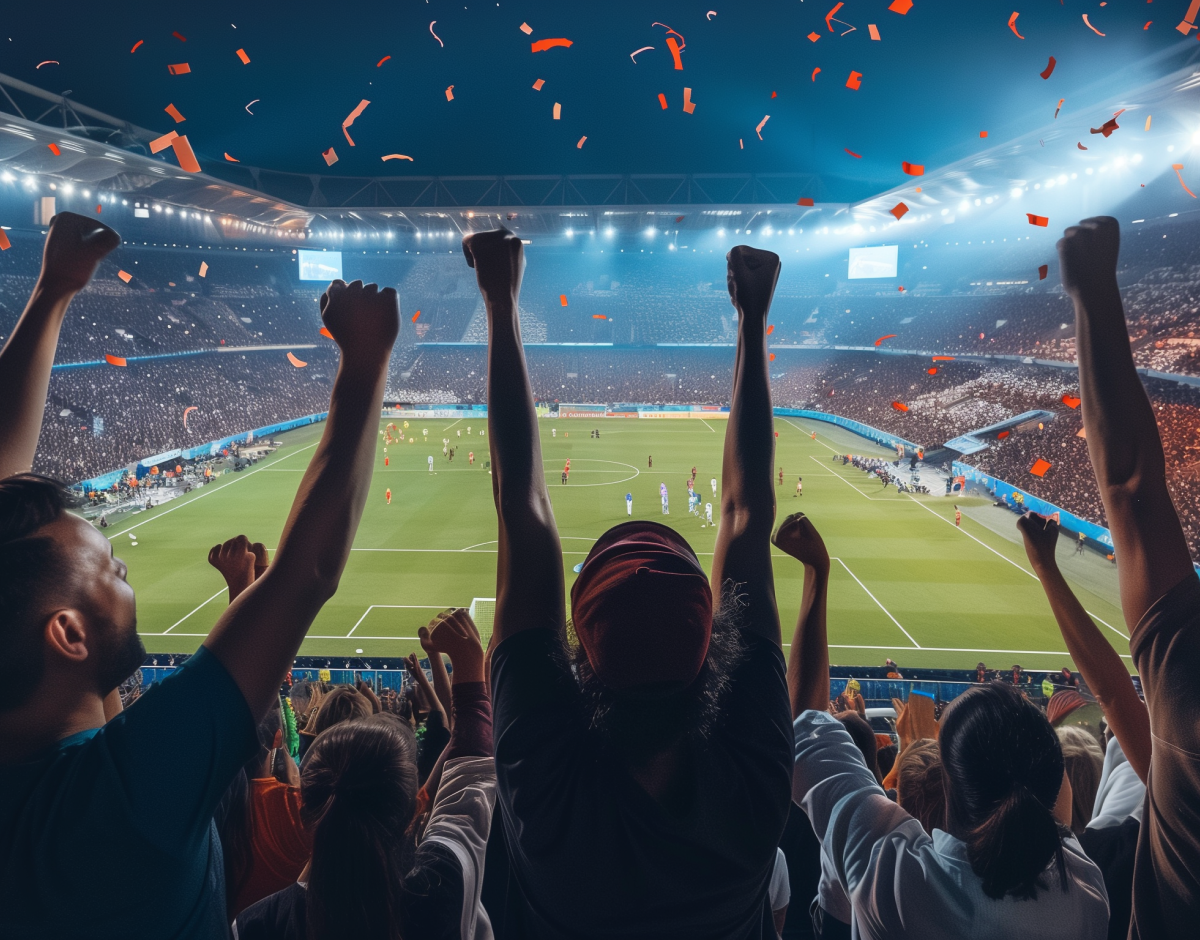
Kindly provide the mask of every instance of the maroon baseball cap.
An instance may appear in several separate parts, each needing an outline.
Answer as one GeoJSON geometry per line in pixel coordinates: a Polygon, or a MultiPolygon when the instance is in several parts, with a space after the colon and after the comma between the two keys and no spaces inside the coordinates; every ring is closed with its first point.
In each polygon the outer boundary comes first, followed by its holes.
{"type": "Polygon", "coordinates": [[[571,591],[574,630],[598,678],[613,690],[649,693],[676,691],[687,687],[698,675],[706,657],[712,630],[713,604],[709,581],[689,543],[673,530],[655,522],[631,521],[611,528],[594,544],[571,591]]]}

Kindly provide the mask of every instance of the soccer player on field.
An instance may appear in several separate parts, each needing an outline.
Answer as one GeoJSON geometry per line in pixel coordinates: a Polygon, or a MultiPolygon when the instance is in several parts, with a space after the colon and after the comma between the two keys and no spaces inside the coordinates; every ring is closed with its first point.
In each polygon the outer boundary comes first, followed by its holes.
{"type": "Polygon", "coordinates": [[[473,451],[469,451],[468,458],[469,465],[473,465],[475,457],[473,451]]]}
{"type": "Polygon", "coordinates": [[[632,508],[633,498],[631,493],[627,493],[625,498],[627,507],[627,516],[632,516],[632,508]]]}
{"type": "Polygon", "coordinates": [[[795,496],[802,496],[802,475],[798,477],[795,496]]]}
{"type": "Polygon", "coordinates": [[[955,505],[955,523],[956,527],[961,527],[961,518],[962,516],[961,511],[957,505],[955,505]]]}
{"type": "Polygon", "coordinates": [[[780,466],[778,476],[778,485],[782,486],[783,480],[783,468],[780,466]]]}
{"type": "Polygon", "coordinates": [[[390,488],[388,488],[385,493],[386,501],[387,505],[390,505],[392,496],[390,488]]]}
{"type": "Polygon", "coordinates": [[[716,478],[711,478],[710,483],[713,494],[713,498],[715,499],[717,495],[717,482],[716,478]]]}
{"type": "Polygon", "coordinates": [[[428,458],[428,469],[431,474],[433,471],[433,467],[434,459],[431,454],[428,458]]]}

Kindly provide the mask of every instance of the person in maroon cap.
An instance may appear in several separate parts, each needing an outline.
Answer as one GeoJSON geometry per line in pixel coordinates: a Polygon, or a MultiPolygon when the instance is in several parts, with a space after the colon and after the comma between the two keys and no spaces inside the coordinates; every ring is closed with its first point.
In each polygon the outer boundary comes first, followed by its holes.
{"type": "Polygon", "coordinates": [[[737,246],[728,255],[728,285],[740,319],[732,401],[725,441],[721,519],[710,581],[687,540],[665,525],[628,521],[601,535],[582,565],[570,595],[574,645],[566,638],[563,554],[545,483],[535,409],[520,337],[517,304],[524,263],[520,238],[501,230],[469,235],[463,245],[486,304],[489,330],[488,402],[499,544],[492,664],[499,802],[510,867],[504,922],[507,935],[529,937],[767,940],[775,935],[767,891],[789,806],[793,740],[770,556],[770,538],[775,506],[772,478],[774,444],[765,337],[766,318],[780,268],[773,253],[737,246]]]}

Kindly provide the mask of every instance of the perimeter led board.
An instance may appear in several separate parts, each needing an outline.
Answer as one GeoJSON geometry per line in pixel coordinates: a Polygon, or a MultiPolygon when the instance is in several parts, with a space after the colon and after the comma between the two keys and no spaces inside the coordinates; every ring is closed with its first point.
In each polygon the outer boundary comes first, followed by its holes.
{"type": "Polygon", "coordinates": [[[850,248],[849,253],[848,279],[896,278],[898,268],[898,246],[878,246],[862,248],[850,248]]]}
{"type": "Polygon", "coordinates": [[[342,252],[332,251],[325,252],[300,249],[298,253],[299,267],[299,280],[304,281],[321,281],[326,282],[342,278],[342,252]]]}

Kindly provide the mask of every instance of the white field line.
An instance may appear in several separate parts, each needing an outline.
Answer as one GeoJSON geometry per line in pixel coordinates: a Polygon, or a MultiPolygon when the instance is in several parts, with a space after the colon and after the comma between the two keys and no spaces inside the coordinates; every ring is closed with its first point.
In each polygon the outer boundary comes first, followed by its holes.
{"type": "Polygon", "coordinates": [[[166,635],[189,618],[222,594],[226,593],[227,588],[223,588],[199,605],[165,631],[155,634],[145,634],[148,635],[166,635]]]}
{"type": "MultiPolygon", "coordinates": [[[[979,544],[1035,580],[1041,582],[1035,574],[977,538],[960,526],[954,526],[953,522],[937,513],[910,495],[909,499],[947,524],[953,526],[979,544]]],[[[1130,639],[1128,635],[1104,621],[1091,612],[1085,609],[1085,613],[1127,641],[1130,639]]]]}
{"type": "Polygon", "coordinates": [[[293,451],[279,458],[266,466],[244,472],[238,477],[227,483],[214,487],[210,484],[198,495],[183,502],[179,505],[168,508],[150,518],[107,536],[110,541],[118,536],[134,530],[148,523],[153,522],[174,511],[191,505],[214,492],[218,492],[257,473],[267,469],[274,464],[302,452],[316,447],[318,442],[314,443],[293,451]]]}
{"type": "Polygon", "coordinates": [[[703,419],[700,419],[701,421],[711,432],[715,433],[715,429],[711,427],[708,423],[708,422],[703,419]]]}
{"type": "Polygon", "coordinates": [[[394,605],[377,604],[370,605],[344,638],[350,638],[358,627],[373,609],[421,609],[444,610],[453,605],[394,605]]]}
{"type": "MultiPolygon", "coordinates": [[[[836,477],[868,500],[876,501],[877,497],[870,496],[861,490],[842,475],[835,472],[832,475],[836,477]]],[[[809,457],[820,466],[824,466],[823,462],[814,456],[809,457]]]]}
{"type": "Polygon", "coordinates": [[[865,585],[841,559],[837,557],[833,557],[850,575],[885,614],[900,630],[909,640],[916,649],[923,649],[917,642],[865,585]]]}
{"type": "MultiPolygon", "coordinates": [[[[785,417],[783,418],[784,422],[801,431],[806,434],[811,435],[813,431],[801,427],[785,417]]],[[[814,440],[835,454],[840,454],[841,452],[820,440],[810,437],[810,439],[814,440]]]]}

